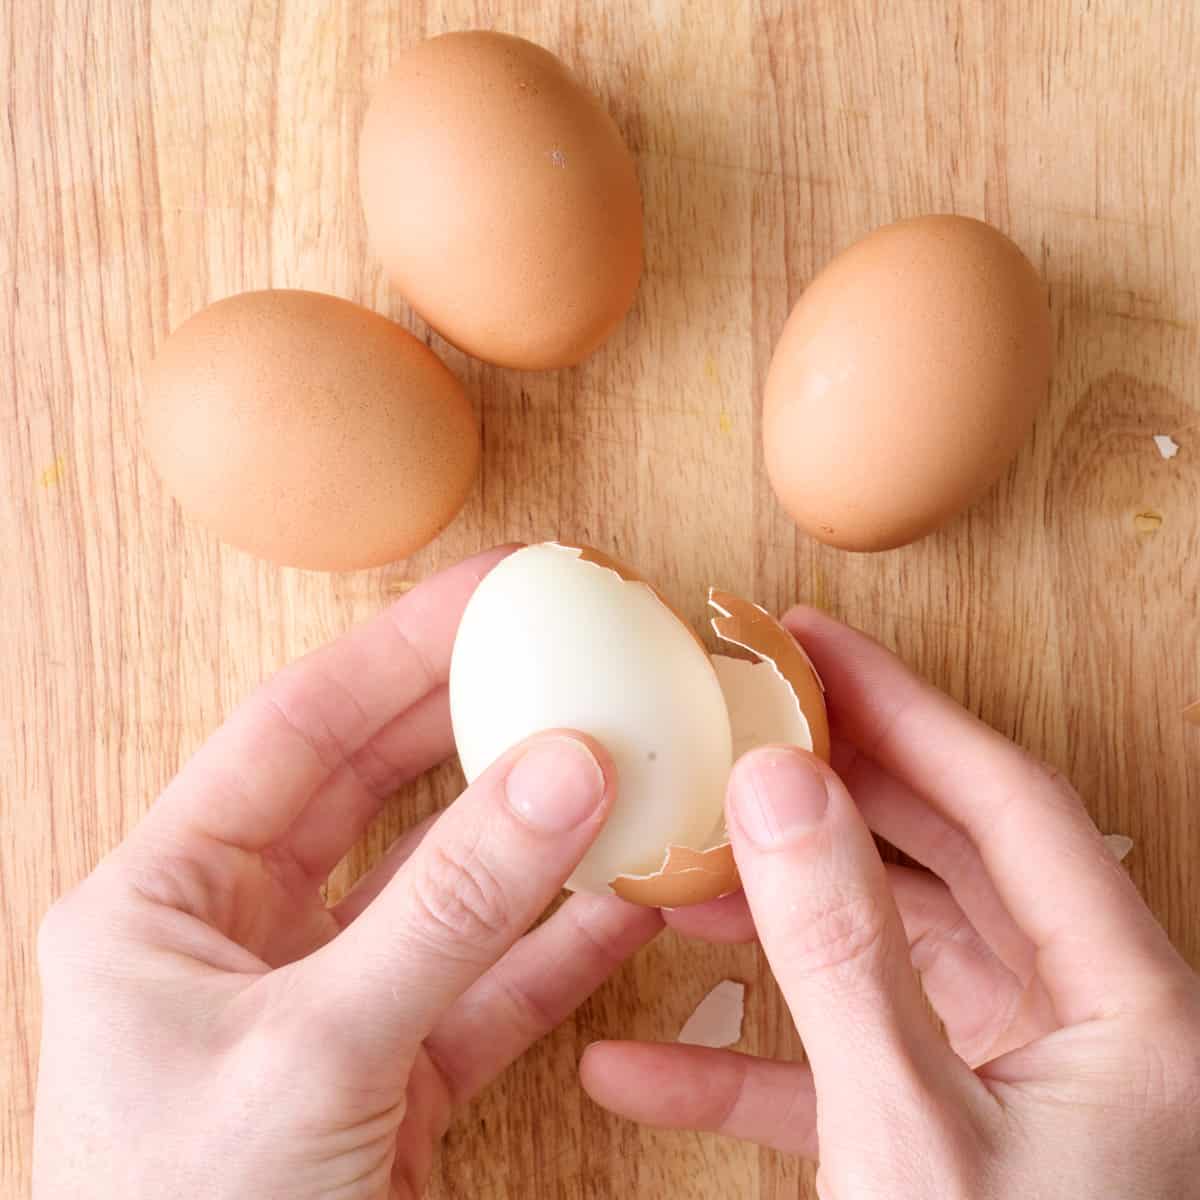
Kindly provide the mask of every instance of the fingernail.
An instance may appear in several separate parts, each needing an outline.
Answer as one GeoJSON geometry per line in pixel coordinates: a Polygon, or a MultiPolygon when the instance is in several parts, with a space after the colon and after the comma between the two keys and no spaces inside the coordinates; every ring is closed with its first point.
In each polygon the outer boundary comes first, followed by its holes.
{"type": "Polygon", "coordinates": [[[773,849],[784,845],[810,830],[822,820],[827,808],[828,794],[824,778],[807,755],[786,749],[771,749],[755,753],[739,766],[732,804],[737,824],[749,839],[761,849],[773,849]]]}
{"type": "Polygon", "coordinates": [[[528,749],[509,772],[506,783],[506,794],[509,805],[524,822],[538,831],[551,834],[565,833],[581,824],[594,813],[604,794],[605,782],[602,769],[586,745],[571,737],[554,737],[537,742],[528,749]]]}

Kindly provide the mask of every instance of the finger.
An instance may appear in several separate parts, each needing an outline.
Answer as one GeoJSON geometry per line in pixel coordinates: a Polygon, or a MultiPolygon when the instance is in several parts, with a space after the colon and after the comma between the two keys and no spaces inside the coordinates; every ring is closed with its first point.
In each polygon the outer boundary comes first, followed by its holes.
{"type": "Polygon", "coordinates": [[[1181,961],[1126,874],[1113,859],[1079,799],[1050,771],[911,672],[879,644],[809,608],[790,612],[784,621],[810,652],[826,684],[839,731],[878,764],[922,796],[972,840],[1008,911],[1036,947],[1040,971],[1063,1021],[1073,1023],[1143,1003],[1177,975],[1181,961]]]}
{"type": "Polygon", "coordinates": [[[353,1012],[360,1049],[372,1058],[389,1046],[396,1052],[423,1041],[444,1011],[503,956],[556,895],[601,828],[612,803],[611,760],[595,744],[579,735],[547,732],[513,749],[481,776],[440,817],[435,826],[367,909],[331,942],[299,965],[311,972],[335,1012],[353,1012]]]}
{"type": "Polygon", "coordinates": [[[682,1045],[661,1045],[631,1042],[598,1042],[587,1048],[579,1066],[582,1086],[596,1103],[628,1119],[662,1128],[687,1129],[723,1134],[808,1158],[817,1157],[815,1093],[811,1071],[802,1064],[776,1062],[729,1051],[682,1045]]]}
{"type": "MultiPolygon", "coordinates": [[[[927,872],[885,864],[892,893],[903,923],[913,965],[957,1055],[974,1065],[1016,1045],[1024,1044],[1057,1027],[1049,998],[1035,973],[1024,979],[1010,970],[973,925],[945,884],[927,872]]],[[[681,935],[718,943],[749,941],[758,937],[743,891],[717,901],[662,913],[668,925],[681,935]]]]}
{"type": "Polygon", "coordinates": [[[556,913],[514,945],[495,966],[471,986],[438,1023],[424,1044],[442,1072],[456,1103],[468,1100],[535,1042],[560,1024],[631,956],[663,928],[659,911],[628,904],[616,898],[579,894],[570,898],[556,913]]]}
{"type": "Polygon", "coordinates": [[[912,964],[920,976],[927,997],[941,1019],[952,1048],[969,1065],[975,1066],[1001,1053],[1039,1038],[1059,1027],[1049,997],[1036,975],[1027,983],[1010,971],[976,930],[945,884],[930,873],[888,864],[888,880],[904,926],[912,964]]]}
{"type": "Polygon", "coordinates": [[[462,610],[478,582],[510,550],[502,549],[479,555],[423,582],[370,622],[285,668],[242,704],[181,771],[152,810],[149,822],[256,851],[280,840],[320,788],[389,723],[446,682],[451,647],[462,610]]]}
{"type": "Polygon", "coordinates": [[[736,944],[755,940],[757,936],[753,920],[744,892],[740,890],[715,900],[681,908],[663,910],[663,916],[667,926],[683,936],[721,944],[736,944]]]}
{"type": "Polygon", "coordinates": [[[354,885],[330,911],[339,927],[344,928],[360,915],[383,890],[398,870],[409,858],[434,825],[441,813],[434,813],[402,833],[390,845],[382,858],[358,879],[354,885]]]}
{"type": "Polygon", "coordinates": [[[973,841],[934,807],[847,742],[836,742],[832,762],[871,830],[926,867],[944,881],[970,921],[1010,970],[1025,984],[1035,979],[1037,967],[1036,947],[1015,922],[1003,902],[973,841]]]}
{"type": "Polygon", "coordinates": [[[403,786],[449,758],[454,748],[446,687],[442,686],[427,694],[404,713],[384,726],[373,738],[323,784],[280,842],[312,879],[323,880],[357,842],[388,799],[403,786]]]}
{"type": "Polygon", "coordinates": [[[791,748],[769,748],[748,753],[734,766],[727,802],[728,827],[741,879],[767,956],[800,1033],[822,1102],[822,1129],[848,1130],[870,1106],[906,1103],[919,1110],[929,1105],[933,1092],[956,1103],[967,1098],[970,1074],[946,1045],[929,1018],[909,957],[907,942],[873,838],[837,776],[814,756],[791,748]]]}
{"type": "MultiPolygon", "coordinates": [[[[427,1055],[418,1054],[413,1061],[406,1082],[403,1118],[391,1137],[382,1139],[387,1153],[389,1140],[398,1152],[393,1157],[390,1175],[390,1189],[386,1193],[370,1192],[376,1196],[386,1196],[387,1200],[413,1200],[425,1194],[442,1140],[449,1128],[453,1117],[453,1106],[436,1068],[427,1055]]],[[[363,1179],[360,1175],[333,1195],[357,1196],[363,1194],[363,1179]]],[[[360,1125],[355,1131],[361,1146],[363,1139],[360,1125]]],[[[388,1121],[384,1114],[380,1124],[388,1121]]]]}

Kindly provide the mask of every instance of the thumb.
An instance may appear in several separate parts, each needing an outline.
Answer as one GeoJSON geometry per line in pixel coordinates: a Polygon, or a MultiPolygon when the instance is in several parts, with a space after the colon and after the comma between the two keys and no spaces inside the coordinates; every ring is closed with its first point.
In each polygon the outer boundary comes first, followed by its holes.
{"type": "Polygon", "coordinates": [[[762,945],[800,1033],[814,1075],[822,1127],[858,1125],[875,1097],[892,1112],[928,1100],[928,1092],[970,1074],[936,1032],[909,959],[907,940],[873,838],[844,785],[831,769],[809,753],[791,748],[766,748],[743,756],[732,773],[727,800],[729,830],[737,864],[762,945]]]}
{"type": "Polygon", "coordinates": [[[554,731],[534,738],[506,753],[448,808],[379,895],[346,929],[304,963],[321,981],[326,1001],[349,1015],[365,1047],[376,1057],[387,1040],[415,1047],[447,1008],[521,937],[556,896],[605,822],[615,790],[611,762],[598,745],[580,735],[554,731]]]}

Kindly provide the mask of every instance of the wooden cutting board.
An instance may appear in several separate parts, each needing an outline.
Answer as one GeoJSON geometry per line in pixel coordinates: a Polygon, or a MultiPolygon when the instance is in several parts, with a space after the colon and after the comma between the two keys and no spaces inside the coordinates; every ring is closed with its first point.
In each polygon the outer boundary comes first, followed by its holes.
{"type": "MultiPolygon", "coordinates": [[[[1200,109],[1200,25],[1192,3],[1109,0],[1001,3],[859,0],[795,3],[564,2],[143,0],[0,6],[0,76],[7,84],[7,118],[0,141],[0,385],[3,455],[0,681],[0,899],[6,931],[0,1045],[4,1195],[23,1193],[30,1156],[38,1014],[33,945],[39,915],[134,823],[175,768],[258,679],[377,609],[409,581],[490,542],[563,535],[620,551],[699,618],[708,583],[733,588],[775,608],[804,597],[874,632],[970,707],[1075,780],[1101,826],[1135,838],[1128,869],[1183,952],[1200,962],[1200,733],[1180,713],[1200,692],[1197,597],[1200,580],[1200,109]],[[367,93],[397,48],[426,34],[482,24],[520,33],[555,49],[605,97],[637,156],[646,205],[647,268],[635,311],[612,341],[577,371],[526,376],[479,365],[433,340],[466,381],[484,417],[483,479],[462,517],[429,551],[386,570],[333,578],[261,566],[186,526],[136,453],[133,423],[139,370],[168,330],[210,299],[269,284],[335,291],[422,328],[387,291],[366,247],[355,187],[355,140],[367,93]],[[941,209],[982,216],[1012,234],[1049,279],[1059,359],[1052,399],[1011,476],[971,513],[920,545],[878,557],[845,556],[799,537],[776,505],[762,474],[756,409],[773,343],[792,303],[831,253],[878,223],[941,209]],[[1180,454],[1164,461],[1151,436],[1174,436],[1180,454]]],[[[709,1137],[641,1130],[599,1112],[580,1095],[574,1070],[583,1045],[602,1035],[672,1038],[699,997],[724,976],[750,983],[744,1050],[792,1057],[799,1043],[755,949],[711,949],[663,937],[456,1122],[436,1172],[433,1197],[813,1197],[811,1169],[774,1153],[709,1137]]],[[[449,798],[457,781],[449,769],[401,795],[331,883],[337,892],[408,822],[449,798]]]]}

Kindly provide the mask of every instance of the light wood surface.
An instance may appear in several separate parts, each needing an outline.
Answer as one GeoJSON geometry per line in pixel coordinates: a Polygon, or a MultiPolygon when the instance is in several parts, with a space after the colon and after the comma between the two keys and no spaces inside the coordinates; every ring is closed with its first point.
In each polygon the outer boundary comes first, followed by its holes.
{"type": "MultiPolygon", "coordinates": [[[[39,1016],[33,945],[39,915],[135,822],[168,777],[243,693],[276,667],[368,615],[408,581],[494,541],[562,536],[607,546],[641,567],[697,618],[710,582],[778,608],[805,597],[874,632],[978,713],[1074,778],[1101,826],[1133,836],[1132,876],[1192,963],[1200,962],[1200,734],[1180,713],[1200,692],[1200,331],[1200,16],[1180,0],[1047,0],[1046,4],[860,0],[691,5],[662,0],[591,3],[250,0],[11,0],[0,7],[0,70],[8,105],[0,139],[0,415],[3,429],[0,598],[0,899],[6,936],[0,1026],[0,1151],[6,1196],[26,1189],[39,1016]],[[523,34],[559,52],[605,97],[636,154],[646,203],[647,266],[635,311],[608,345],[577,371],[521,376],[445,354],[481,407],[486,441],[483,479],[458,523],[416,560],[375,572],[329,578],[259,565],[186,526],[137,453],[134,420],[139,371],[168,330],[206,302],[247,287],[292,286],[334,291],[421,327],[386,289],[366,247],[355,187],[356,135],[368,91],[398,47],[429,33],[484,24],[523,34]],[[1059,361],[1051,402],[1008,480],[966,517],[922,544],[880,557],[850,557],[803,540],[776,506],[761,472],[756,409],[775,336],[807,281],[838,247],[889,218],[942,209],[982,216],[1009,232],[1043,270],[1051,288],[1059,361]],[[1151,438],[1171,433],[1182,450],[1166,462],[1151,438]]],[[[767,1151],[707,1137],[642,1131],[593,1108],[575,1084],[579,1051],[600,1035],[672,1038],[699,997],[727,975],[750,983],[744,1050],[793,1056],[798,1043],[757,951],[698,947],[663,937],[455,1123],[434,1179],[433,1197],[813,1197],[811,1169],[767,1151]]],[[[338,891],[408,822],[448,798],[458,780],[449,768],[400,797],[332,882],[338,891]]]]}

